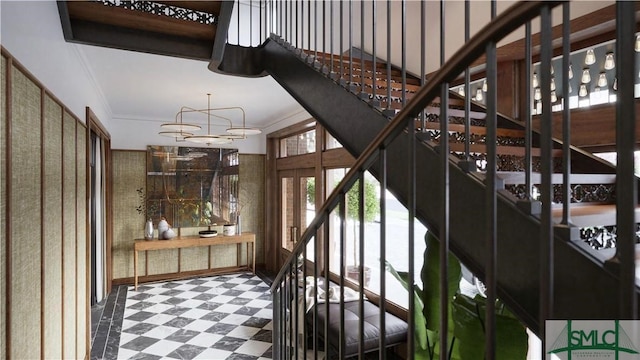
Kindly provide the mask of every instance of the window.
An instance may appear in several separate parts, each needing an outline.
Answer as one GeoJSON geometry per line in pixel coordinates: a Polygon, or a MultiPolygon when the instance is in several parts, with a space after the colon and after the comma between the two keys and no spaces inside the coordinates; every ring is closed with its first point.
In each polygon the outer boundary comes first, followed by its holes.
{"type": "MultiPolygon", "coordinates": [[[[380,267],[380,209],[367,209],[374,203],[379,205],[380,195],[379,183],[372,174],[366,172],[365,181],[365,188],[364,263],[365,287],[376,294],[380,294],[380,277],[385,275],[386,285],[386,299],[404,308],[408,307],[408,298],[406,290],[391,274],[380,267]]],[[[387,191],[384,195],[386,199],[386,244],[385,249],[387,262],[398,271],[408,271],[409,237],[409,227],[408,210],[396,199],[394,195],[387,191]]],[[[358,200],[357,191],[352,191],[347,197],[347,214],[345,244],[345,271],[346,277],[358,283],[359,273],[359,223],[357,219],[357,207],[358,200]]],[[[331,221],[330,268],[333,273],[340,274],[340,225],[338,213],[334,211],[331,221]]],[[[413,253],[415,274],[420,274],[424,254],[426,229],[417,219],[414,224],[415,238],[413,253]]],[[[343,168],[326,170],[327,195],[331,192],[345,176],[349,169],[343,168]]]]}
{"type": "Polygon", "coordinates": [[[306,154],[315,152],[315,134],[316,130],[314,129],[298,134],[284,138],[280,140],[280,157],[287,157],[306,154]]]}

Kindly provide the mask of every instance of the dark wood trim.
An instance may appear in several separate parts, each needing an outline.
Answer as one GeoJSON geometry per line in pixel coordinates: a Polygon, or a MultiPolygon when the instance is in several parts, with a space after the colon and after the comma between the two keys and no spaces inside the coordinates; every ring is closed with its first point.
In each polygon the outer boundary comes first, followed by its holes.
{"type": "MultiPolygon", "coordinates": [[[[572,19],[570,26],[572,39],[570,40],[572,44],[571,51],[579,50],[606,41],[615,39],[615,4],[614,4],[576,18],[572,19]]],[[[498,62],[506,61],[522,60],[524,53],[524,39],[520,39],[505,45],[497,49],[498,62]]],[[[561,47],[562,31],[562,24],[552,27],[552,38],[554,49],[554,54],[557,54],[561,47]]],[[[532,34],[532,52],[534,57],[538,56],[540,48],[540,33],[532,34]]],[[[486,63],[486,60],[484,55],[474,62],[472,67],[486,63]]],[[[640,11],[640,3],[636,3],[636,12],[640,11]]]]}
{"type": "MultiPolygon", "coordinates": [[[[102,175],[104,179],[104,192],[105,196],[103,205],[105,221],[104,220],[105,234],[105,272],[107,293],[111,293],[111,282],[113,275],[113,269],[111,265],[111,246],[113,242],[113,210],[112,206],[113,202],[112,194],[111,157],[111,135],[88,105],[85,109],[86,124],[88,124],[87,135],[87,164],[91,163],[91,154],[93,143],[91,143],[91,132],[95,133],[101,141],[101,152],[104,157],[104,162],[102,165],[102,175]]],[[[91,188],[90,169],[87,169],[88,178],[87,185],[89,190],[87,193],[89,200],[94,190],[91,188]]],[[[88,238],[88,243],[91,244],[91,230],[89,227],[88,238]]],[[[89,254],[91,249],[89,246],[89,254]]],[[[89,285],[91,284],[89,279],[89,285]]]]}
{"type": "Polygon", "coordinates": [[[72,28],[80,21],[86,22],[90,24],[102,24],[127,29],[134,31],[141,31],[187,38],[191,38],[210,41],[212,43],[215,38],[216,28],[214,24],[209,25],[162,15],[158,15],[119,7],[106,6],[97,2],[81,2],[71,1],[66,3],[69,16],[72,28]]]}
{"type": "Polygon", "coordinates": [[[77,243],[78,245],[78,205],[77,193],[78,185],[78,143],[77,139],[78,129],[78,122],[77,118],[75,122],[74,141],[74,154],[75,158],[74,165],[74,175],[75,185],[74,183],[75,194],[73,207],[74,207],[74,235],[75,259],[74,264],[75,268],[74,285],[75,289],[74,293],[75,297],[75,310],[74,333],[74,353],[78,356],[77,352],[78,340],[78,320],[77,316],[78,312],[78,256],[79,256],[77,243]]]}
{"type": "MultiPolygon", "coordinates": [[[[64,297],[66,287],[65,280],[65,260],[65,229],[64,225],[65,223],[64,200],[62,200],[60,206],[60,212],[61,244],[61,296],[64,297]]],[[[60,111],[61,123],[60,129],[61,135],[60,152],[62,157],[61,166],[61,185],[60,183],[61,198],[64,199],[65,187],[65,177],[64,154],[65,138],[64,134],[65,122],[64,116],[65,112],[65,108],[62,106],[60,111]]],[[[65,306],[64,301],[61,301],[61,330],[60,337],[62,354],[61,358],[64,358],[65,342],[65,306]]]]}
{"type": "Polygon", "coordinates": [[[278,189],[277,171],[276,164],[278,153],[278,145],[279,139],[274,137],[273,138],[267,137],[266,142],[267,147],[265,164],[266,168],[265,175],[265,241],[265,261],[267,269],[271,271],[278,271],[276,261],[277,256],[276,251],[276,246],[277,219],[278,199],[277,194],[273,191],[278,189]]]}
{"type": "Polygon", "coordinates": [[[45,142],[44,138],[45,128],[45,97],[46,93],[44,88],[40,88],[40,156],[40,192],[40,216],[41,220],[40,229],[40,251],[41,289],[40,316],[40,339],[41,337],[40,345],[41,357],[44,358],[45,350],[45,305],[45,280],[46,276],[45,265],[45,231],[44,229],[45,223],[44,219],[45,211],[44,207],[45,203],[45,170],[45,151],[44,146],[45,142]]]}
{"type": "Polygon", "coordinates": [[[6,197],[5,228],[5,233],[6,279],[5,283],[6,307],[5,312],[6,332],[5,347],[7,359],[11,360],[11,306],[12,302],[11,281],[12,274],[11,267],[11,262],[12,246],[11,242],[12,226],[10,214],[12,209],[10,195],[10,190],[12,187],[12,151],[11,147],[12,141],[12,103],[13,99],[12,92],[12,80],[13,58],[5,52],[5,50],[2,46],[2,54],[6,59],[6,93],[6,130],[6,135],[5,139],[6,143],[5,160],[6,172],[5,193],[6,197]]]}
{"type": "Polygon", "coordinates": [[[69,12],[67,5],[67,1],[57,1],[57,6],[64,38],[68,41],[73,39],[73,34],[69,12]]]}
{"type": "MultiPolygon", "coordinates": [[[[339,168],[346,168],[351,166],[355,162],[355,158],[344,148],[326,149],[322,154],[322,166],[324,169],[339,168]]],[[[324,198],[321,200],[324,201],[324,198]]]]}
{"type": "MultiPolygon", "coordinates": [[[[246,270],[247,266],[233,266],[229,267],[225,267],[213,269],[192,270],[183,272],[168,273],[139,276],[139,283],[146,282],[153,282],[173,280],[198,276],[206,276],[226,274],[246,270]]],[[[128,277],[124,278],[113,279],[113,286],[124,285],[132,285],[134,281],[133,277],[128,277]]]]}
{"type": "MultiPolygon", "coordinates": [[[[316,123],[316,127],[315,158],[314,174],[315,180],[315,192],[314,196],[315,200],[315,212],[317,213],[325,199],[325,187],[326,181],[324,174],[324,170],[322,166],[324,155],[324,151],[326,147],[326,130],[318,123],[316,123]]],[[[324,259],[326,255],[324,252],[324,246],[322,246],[324,237],[324,227],[317,230],[315,239],[320,246],[320,250],[316,259],[322,264],[324,264],[324,259]]]]}
{"type": "Polygon", "coordinates": [[[280,158],[276,160],[277,164],[276,165],[278,170],[289,170],[301,168],[312,168],[316,166],[316,160],[315,162],[316,153],[309,153],[307,154],[291,156],[280,158]]]}
{"type": "MultiPolygon", "coordinates": [[[[578,147],[594,150],[606,151],[608,149],[615,148],[616,140],[616,132],[615,128],[616,116],[616,109],[615,104],[605,104],[597,105],[586,108],[571,109],[571,144],[578,147]]],[[[556,112],[552,114],[553,130],[552,136],[558,139],[562,138],[562,112],[556,112]]],[[[539,132],[540,116],[537,115],[532,118],[532,128],[539,132]]],[[[636,142],[640,145],[640,128],[636,128],[636,142]]],[[[636,112],[640,112],[640,100],[636,98],[635,103],[636,112]]]]}
{"type": "Polygon", "coordinates": [[[87,105],[85,114],[86,116],[86,124],[89,124],[91,130],[97,134],[101,138],[110,140],[111,138],[109,133],[99,119],[91,109],[87,105]]]}
{"type": "MultiPolygon", "coordinates": [[[[600,9],[571,20],[571,52],[577,51],[615,39],[615,4],[600,9]]],[[[523,38],[501,46],[497,50],[497,59],[499,63],[524,60],[524,36],[523,38]]],[[[562,55],[562,24],[553,27],[552,31],[553,57],[562,55]]],[[[532,63],[539,62],[540,38],[540,33],[532,34],[532,63]]],[[[485,55],[482,55],[469,67],[473,69],[486,63],[485,55]]],[[[473,72],[471,76],[472,81],[485,77],[484,70],[473,72]]],[[[462,77],[451,82],[452,86],[458,85],[462,83],[462,77]]],[[[440,70],[436,70],[427,74],[426,78],[431,78],[440,70]]],[[[640,12],[640,3],[636,3],[636,12],[640,12]]],[[[636,26],[636,31],[640,31],[640,22],[636,26]]]]}
{"type": "Polygon", "coordinates": [[[273,132],[268,134],[267,135],[267,139],[279,139],[287,137],[308,131],[314,127],[316,123],[315,119],[310,118],[287,127],[273,132]]]}
{"type": "MultiPolygon", "coordinates": [[[[91,264],[91,233],[90,200],[93,192],[91,187],[90,154],[92,145],[91,138],[92,125],[90,118],[85,120],[85,163],[84,169],[85,173],[85,249],[85,327],[87,330],[85,333],[85,359],[90,356],[91,320],[90,310],[91,306],[91,275],[93,271],[91,264]]],[[[86,112],[91,112],[87,106],[86,112]]]]}

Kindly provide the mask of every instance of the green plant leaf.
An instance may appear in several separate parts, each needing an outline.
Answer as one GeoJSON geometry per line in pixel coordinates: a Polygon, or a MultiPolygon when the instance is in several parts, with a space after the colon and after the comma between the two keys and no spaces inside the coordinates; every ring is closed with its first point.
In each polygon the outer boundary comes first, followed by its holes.
{"type": "Polygon", "coordinates": [[[423,315],[423,304],[421,299],[422,291],[418,286],[414,284],[410,285],[408,279],[409,281],[408,273],[396,271],[390,263],[386,261],[386,268],[403,286],[408,291],[414,290],[414,312],[415,332],[416,341],[419,346],[416,347],[416,356],[419,349],[425,351],[428,356],[427,347],[427,332],[426,321],[423,315]]]}
{"type": "MultiPolygon", "coordinates": [[[[438,331],[440,322],[440,271],[439,241],[430,231],[425,236],[426,246],[421,274],[423,285],[424,316],[427,320],[427,329],[434,331],[438,331]]],[[[450,255],[448,263],[448,298],[452,301],[458,290],[461,277],[461,267],[459,262],[454,256],[450,255]]],[[[449,301],[448,311],[449,327],[451,330],[453,325],[451,321],[451,301],[449,301]]]]}
{"type": "MultiPolygon", "coordinates": [[[[485,319],[486,299],[478,295],[472,299],[464,295],[458,294],[453,301],[453,310],[455,326],[454,333],[458,342],[458,348],[462,359],[477,359],[484,357],[485,345],[485,334],[484,327],[485,319]]],[[[527,356],[528,338],[524,326],[506,308],[505,311],[496,314],[496,360],[523,359],[527,356]]]]}

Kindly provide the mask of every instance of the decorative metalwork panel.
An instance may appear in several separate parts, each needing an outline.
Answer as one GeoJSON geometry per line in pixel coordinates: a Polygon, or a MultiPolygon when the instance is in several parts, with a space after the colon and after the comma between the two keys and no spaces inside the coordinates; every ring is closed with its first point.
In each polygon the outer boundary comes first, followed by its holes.
{"type": "MultiPolygon", "coordinates": [[[[580,228],[580,235],[581,239],[594,249],[599,250],[599,249],[616,248],[617,230],[616,226],[602,226],[598,227],[580,228]]],[[[636,243],[640,243],[640,224],[636,224],[636,243]]]]}
{"type": "Polygon", "coordinates": [[[177,6],[164,4],[151,1],[135,1],[113,0],[97,0],[101,3],[106,6],[123,8],[160,16],[165,16],[182,20],[195,22],[208,25],[216,23],[217,19],[214,15],[205,12],[184,8],[177,6]]]}
{"type": "MultiPolygon", "coordinates": [[[[571,197],[570,199],[571,203],[603,202],[608,203],[615,202],[616,198],[615,184],[603,184],[599,185],[589,184],[572,184],[570,187],[571,197]]],[[[525,185],[520,184],[518,185],[506,185],[505,189],[514,194],[518,199],[526,199],[525,185]]],[[[553,185],[553,203],[561,204],[563,201],[562,185],[555,184],[557,185],[553,185]]],[[[539,185],[533,185],[533,193],[539,193],[539,185]]]]}

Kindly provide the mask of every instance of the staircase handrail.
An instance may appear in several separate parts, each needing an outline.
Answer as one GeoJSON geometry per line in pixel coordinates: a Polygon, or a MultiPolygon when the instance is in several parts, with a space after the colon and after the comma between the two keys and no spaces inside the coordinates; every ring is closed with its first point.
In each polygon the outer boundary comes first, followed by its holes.
{"type": "Polygon", "coordinates": [[[275,293],[289,269],[294,263],[317,231],[340,202],[341,196],[347,192],[358,179],[360,173],[366,171],[376,158],[378,151],[386,147],[407,127],[407,123],[413,119],[433,100],[438,97],[442,84],[452,81],[485,52],[487,44],[496,43],[526,23],[539,16],[541,8],[546,7],[552,8],[561,4],[563,1],[521,1],[514,4],[498,15],[483,28],[452,56],[416,94],[376,137],[357,159],[354,164],[321,207],[318,213],[305,230],[281,268],[271,286],[271,292],[275,293]]]}

